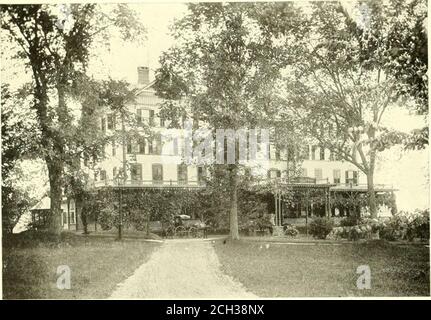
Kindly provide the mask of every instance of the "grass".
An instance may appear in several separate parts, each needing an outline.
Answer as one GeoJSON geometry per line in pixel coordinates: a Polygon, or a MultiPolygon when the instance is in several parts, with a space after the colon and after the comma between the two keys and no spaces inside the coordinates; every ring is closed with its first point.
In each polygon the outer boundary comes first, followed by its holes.
{"type": "Polygon", "coordinates": [[[3,299],[101,299],[109,297],[117,285],[132,274],[137,267],[147,260],[152,252],[159,244],[155,243],[136,240],[126,240],[119,242],[112,239],[67,235],[57,239],[56,237],[24,234],[25,235],[14,235],[13,239],[3,240],[3,299]],[[71,270],[71,290],[59,290],[56,285],[58,276],[56,268],[61,265],[68,265],[71,270]]]}
{"type": "Polygon", "coordinates": [[[250,291],[261,297],[317,297],[388,296],[430,296],[429,259],[429,248],[424,246],[399,246],[380,242],[360,243],[335,245],[295,244],[279,244],[241,240],[225,243],[217,241],[214,246],[222,266],[223,271],[237,279],[250,291]],[[357,267],[361,265],[368,265],[371,270],[371,289],[359,290],[355,284],[360,274],[356,274],[357,267]]]}

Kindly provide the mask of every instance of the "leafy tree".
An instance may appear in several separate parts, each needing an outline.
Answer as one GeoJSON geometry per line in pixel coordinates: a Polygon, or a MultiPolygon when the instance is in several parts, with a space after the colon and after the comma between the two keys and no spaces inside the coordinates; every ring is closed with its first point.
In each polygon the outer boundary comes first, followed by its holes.
{"type": "Polygon", "coordinates": [[[32,75],[32,87],[33,103],[32,107],[35,111],[37,122],[41,135],[38,152],[47,164],[50,182],[51,212],[50,229],[55,232],[60,232],[60,225],[59,221],[61,209],[63,174],[66,162],[77,158],[69,148],[70,140],[74,138],[73,117],[69,101],[72,95],[73,84],[82,81],[84,77],[92,49],[99,42],[107,39],[108,32],[114,27],[119,29],[124,39],[135,39],[141,36],[144,30],[142,25],[126,5],[106,6],[91,4],[80,5],[76,4],[68,6],[32,5],[2,5],[1,9],[2,27],[19,48],[18,57],[25,60],[32,75]]]}
{"type": "MultiPolygon", "coordinates": [[[[427,7],[427,2],[423,0],[404,1],[396,0],[392,0],[387,4],[383,3],[379,6],[375,7],[384,20],[389,21],[386,29],[388,41],[388,70],[397,80],[395,85],[398,93],[407,99],[411,99],[408,104],[420,115],[424,115],[427,122],[428,108],[428,78],[427,74],[428,66],[427,33],[426,29],[427,7]]],[[[407,149],[424,149],[428,144],[428,126],[424,126],[423,128],[414,130],[405,143],[407,149]]]]}
{"type": "Polygon", "coordinates": [[[34,203],[30,190],[19,185],[18,182],[26,176],[20,165],[23,159],[27,158],[35,150],[35,142],[38,138],[38,132],[36,128],[34,119],[25,115],[31,114],[26,97],[26,92],[25,88],[16,92],[11,92],[8,84],[2,83],[1,92],[1,117],[2,147],[1,149],[2,161],[2,224],[4,234],[11,233],[14,227],[20,218],[34,203]],[[15,105],[22,105],[21,109],[17,109],[15,105]]]}
{"type": "MultiPolygon", "coordinates": [[[[72,154],[76,156],[78,160],[84,157],[86,166],[82,167],[80,161],[67,161],[67,170],[65,174],[64,184],[67,194],[76,200],[77,209],[80,213],[84,229],[84,233],[88,233],[87,228],[87,216],[94,213],[93,206],[84,202],[91,201],[92,197],[88,194],[92,192],[91,180],[89,168],[97,171],[97,165],[105,156],[104,149],[107,144],[125,145],[129,139],[136,138],[142,131],[149,132],[148,125],[138,125],[134,114],[128,111],[126,106],[135,102],[136,90],[130,89],[130,85],[124,81],[110,80],[96,81],[85,77],[84,80],[74,87],[75,96],[79,97],[82,106],[86,107],[81,111],[81,116],[74,132],[73,139],[70,139],[69,150],[73,150],[72,154]],[[119,129],[109,133],[101,131],[98,127],[101,115],[105,115],[108,110],[114,117],[115,128],[119,129]],[[116,127],[119,121],[120,128],[116,127]]],[[[123,157],[124,166],[127,172],[128,161],[123,157]]]]}
{"type": "Polygon", "coordinates": [[[360,12],[351,16],[339,2],[311,3],[310,13],[303,23],[310,26],[306,36],[302,33],[295,37],[294,49],[298,54],[298,59],[285,72],[286,83],[282,94],[286,99],[284,114],[293,114],[304,123],[304,128],[323,146],[342,159],[351,162],[367,176],[368,194],[368,203],[371,215],[376,216],[377,212],[374,185],[374,173],[378,153],[404,140],[406,136],[384,125],[384,121],[387,111],[403,96],[398,77],[393,71],[394,58],[392,39],[396,31],[387,12],[391,9],[376,2],[367,2],[366,13],[360,12]],[[386,33],[388,29],[393,30],[391,34],[386,33]]]}
{"type": "MultiPolygon", "coordinates": [[[[291,3],[277,4],[213,3],[189,4],[189,14],[174,24],[173,29],[176,44],[160,57],[161,68],[156,72],[156,88],[159,95],[166,100],[161,112],[166,117],[178,124],[178,120],[186,116],[193,119],[195,124],[203,123],[213,130],[220,128],[236,130],[240,128],[267,128],[278,106],[274,93],[274,83],[279,76],[280,69],[287,63],[287,57],[283,54],[285,46],[274,37],[270,27],[274,28],[272,20],[275,14],[277,19],[287,21],[288,26],[283,24],[284,30],[302,28],[291,3]]],[[[229,213],[230,237],[238,240],[238,190],[240,165],[237,156],[234,163],[219,166],[228,173],[229,213]]]]}

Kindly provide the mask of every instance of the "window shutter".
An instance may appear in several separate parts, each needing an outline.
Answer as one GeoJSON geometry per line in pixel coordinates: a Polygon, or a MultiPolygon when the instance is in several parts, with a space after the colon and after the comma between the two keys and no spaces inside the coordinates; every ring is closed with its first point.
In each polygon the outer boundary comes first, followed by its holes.
{"type": "Polygon", "coordinates": [[[137,109],[136,112],[137,112],[136,115],[136,119],[138,124],[142,124],[142,109],[137,109]]]}

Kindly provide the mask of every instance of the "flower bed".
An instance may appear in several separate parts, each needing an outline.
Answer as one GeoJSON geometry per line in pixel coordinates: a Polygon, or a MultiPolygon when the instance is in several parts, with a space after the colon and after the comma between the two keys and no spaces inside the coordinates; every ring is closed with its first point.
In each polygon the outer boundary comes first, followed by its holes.
{"type": "Polygon", "coordinates": [[[346,218],[345,221],[341,221],[339,226],[334,227],[326,238],[329,239],[345,239],[352,240],[380,238],[390,241],[403,240],[413,241],[414,239],[429,240],[429,210],[424,211],[416,211],[412,213],[405,212],[401,212],[389,218],[374,219],[368,218],[361,218],[356,221],[356,225],[351,225],[352,218],[346,218]]]}

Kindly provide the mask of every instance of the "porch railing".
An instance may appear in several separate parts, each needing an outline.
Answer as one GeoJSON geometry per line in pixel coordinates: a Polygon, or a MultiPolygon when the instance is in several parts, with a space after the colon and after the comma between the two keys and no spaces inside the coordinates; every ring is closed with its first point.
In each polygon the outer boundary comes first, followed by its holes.
{"type": "Polygon", "coordinates": [[[191,180],[184,181],[172,180],[128,180],[119,183],[118,180],[112,179],[107,179],[105,180],[93,181],[92,186],[97,188],[102,187],[150,187],[148,188],[155,187],[167,187],[188,188],[201,188],[205,187],[205,183],[203,181],[191,180]]]}

